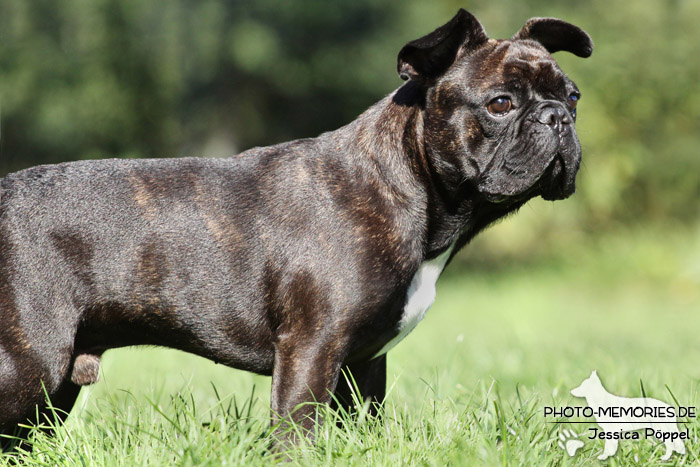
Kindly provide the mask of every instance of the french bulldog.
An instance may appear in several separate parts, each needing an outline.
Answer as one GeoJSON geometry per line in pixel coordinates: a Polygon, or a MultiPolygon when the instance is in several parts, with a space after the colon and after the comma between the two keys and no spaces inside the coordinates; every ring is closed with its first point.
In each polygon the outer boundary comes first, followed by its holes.
{"type": "Polygon", "coordinates": [[[0,178],[0,433],[14,433],[19,423],[34,422],[47,411],[46,392],[53,406],[69,412],[82,386],[98,380],[101,353],[108,349],[137,345],[166,346],[197,354],[232,367],[272,376],[271,410],[283,444],[296,441],[283,428],[292,421],[311,432],[318,405],[304,403],[314,401],[351,409],[353,390],[341,373],[349,371],[363,398],[380,403],[385,397],[386,353],[417,325],[435,299],[435,281],[454,255],[485,227],[537,196],[553,201],[572,195],[582,152],[574,125],[580,92],[550,55],[561,50],[588,58],[594,46],[589,36],[578,27],[554,18],[532,18],[509,40],[490,39],[477,19],[462,9],[447,24],[403,47],[398,56],[398,73],[406,83],[344,127],[315,137],[249,150],[230,158],[124,159],[81,161],[29,168],[0,178]]]}

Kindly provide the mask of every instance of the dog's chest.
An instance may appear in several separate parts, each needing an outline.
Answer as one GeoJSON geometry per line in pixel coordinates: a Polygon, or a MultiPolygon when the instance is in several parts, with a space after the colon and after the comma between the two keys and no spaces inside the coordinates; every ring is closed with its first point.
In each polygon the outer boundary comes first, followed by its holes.
{"type": "Polygon", "coordinates": [[[414,275],[407,291],[406,299],[402,315],[397,327],[398,331],[397,335],[382,347],[380,351],[375,354],[375,357],[381,356],[390,350],[408,335],[418,324],[424,317],[427,311],[435,300],[436,294],[436,283],[445,266],[454,246],[453,244],[444,252],[434,259],[422,263],[414,275]]]}

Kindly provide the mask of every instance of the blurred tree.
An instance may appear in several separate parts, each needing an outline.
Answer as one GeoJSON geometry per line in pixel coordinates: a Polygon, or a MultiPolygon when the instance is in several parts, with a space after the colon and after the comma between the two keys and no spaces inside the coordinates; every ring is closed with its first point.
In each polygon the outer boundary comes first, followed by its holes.
{"type": "Polygon", "coordinates": [[[2,86],[2,147],[0,171],[4,172],[39,163],[99,157],[184,155],[199,151],[213,141],[215,155],[230,155],[243,148],[317,133],[347,123],[384,92],[387,75],[392,76],[393,64],[383,63],[385,74],[380,73],[375,45],[382,42],[381,32],[390,24],[391,3],[376,5],[372,1],[236,2],[183,0],[158,3],[130,0],[69,0],[62,2],[40,1],[34,2],[0,1],[0,82],[2,86]]]}

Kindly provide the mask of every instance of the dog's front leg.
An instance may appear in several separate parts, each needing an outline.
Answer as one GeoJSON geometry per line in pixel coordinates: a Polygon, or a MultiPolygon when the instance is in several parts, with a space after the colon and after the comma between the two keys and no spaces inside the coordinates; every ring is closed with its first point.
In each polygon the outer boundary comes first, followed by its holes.
{"type": "Polygon", "coordinates": [[[617,452],[618,446],[618,440],[614,439],[606,439],[604,445],[603,453],[597,457],[600,460],[604,460],[612,456],[617,452]]]}
{"type": "Polygon", "coordinates": [[[325,404],[330,402],[338,381],[341,366],[346,355],[345,339],[333,333],[327,333],[323,336],[300,336],[296,334],[280,338],[277,344],[272,379],[271,407],[273,423],[277,424],[276,433],[276,450],[282,450],[286,446],[296,444],[298,436],[313,437],[313,428],[318,419],[318,403],[325,404]],[[302,433],[288,423],[293,421],[302,433]]]}
{"type": "Polygon", "coordinates": [[[386,391],[386,355],[382,355],[369,361],[355,363],[344,366],[338,382],[332,403],[334,409],[341,408],[351,413],[356,411],[356,401],[362,404],[369,403],[368,412],[373,415],[377,414],[378,405],[383,402],[386,391]]]}

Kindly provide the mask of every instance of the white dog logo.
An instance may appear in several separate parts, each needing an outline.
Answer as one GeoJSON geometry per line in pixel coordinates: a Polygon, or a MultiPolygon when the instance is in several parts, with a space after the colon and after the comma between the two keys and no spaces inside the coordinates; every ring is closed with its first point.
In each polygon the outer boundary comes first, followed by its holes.
{"type": "Polygon", "coordinates": [[[674,451],[682,455],[686,453],[683,440],[685,433],[679,432],[675,415],[671,406],[661,401],[650,398],[629,398],[617,396],[609,393],[603,386],[595,370],[590,376],[577,387],[571,390],[571,394],[577,397],[585,398],[588,405],[593,411],[596,422],[601,426],[600,430],[593,428],[594,436],[605,440],[603,453],[597,459],[604,460],[616,453],[618,446],[619,439],[639,439],[639,433],[627,433],[643,430],[646,438],[651,436],[664,442],[666,450],[661,459],[668,460],[674,451]]]}

